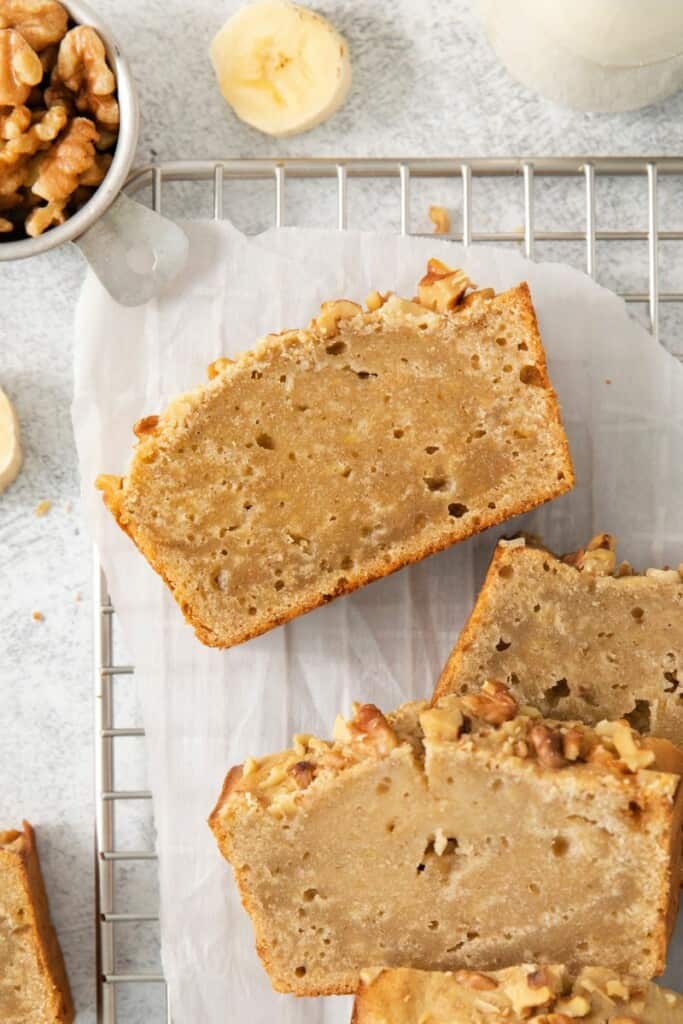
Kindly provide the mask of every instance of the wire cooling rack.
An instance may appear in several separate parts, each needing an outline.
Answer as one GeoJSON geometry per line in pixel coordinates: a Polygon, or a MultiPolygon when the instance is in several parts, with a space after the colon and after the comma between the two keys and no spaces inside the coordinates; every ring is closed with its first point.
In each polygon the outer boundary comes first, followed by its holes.
{"type": "MultiPolygon", "coordinates": [[[[249,231],[282,225],[393,228],[403,234],[428,233],[427,205],[442,205],[452,211],[452,237],[468,245],[493,243],[520,248],[526,257],[562,260],[578,266],[623,297],[658,340],[683,360],[683,262],[679,246],[683,238],[683,158],[581,158],[507,159],[347,159],[182,161],[142,167],[132,174],[127,189],[171,216],[227,216],[249,231]]],[[[115,635],[115,616],[105,579],[96,558],[95,599],[96,902],[97,908],[98,1019],[105,1024],[172,1021],[163,974],[148,964],[158,958],[158,904],[150,791],[143,788],[121,788],[130,759],[142,761],[144,731],[136,717],[134,666],[123,663],[115,635]],[[134,849],[122,844],[126,811],[133,807],[150,848],[134,849]],[[143,966],[136,961],[135,943],[141,943],[143,966]],[[148,867],[146,880],[139,872],[148,867]]]]}

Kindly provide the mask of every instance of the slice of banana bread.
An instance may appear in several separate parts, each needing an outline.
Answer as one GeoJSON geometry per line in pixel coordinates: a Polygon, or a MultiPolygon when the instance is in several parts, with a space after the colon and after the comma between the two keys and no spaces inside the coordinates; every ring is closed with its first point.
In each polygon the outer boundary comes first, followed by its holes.
{"type": "Polygon", "coordinates": [[[245,908],[252,917],[258,951],[276,990],[304,995],[354,992],[361,968],[369,965],[406,966],[429,970],[492,969],[527,961],[554,960],[575,968],[590,962],[647,978],[662,971],[677,905],[683,796],[683,754],[666,741],[642,740],[625,722],[603,723],[597,728],[542,719],[535,709],[519,707],[503,685],[487,682],[479,693],[446,697],[431,709],[425,702],[404,705],[386,719],[374,705],[357,706],[352,722],[336,721],[334,743],[299,735],[292,749],[232,768],[209,822],[221,850],[232,865],[245,908]]]}
{"type": "Polygon", "coordinates": [[[491,290],[466,294],[470,284],[464,274],[431,260],[416,302],[372,294],[366,311],[346,300],[326,303],[309,328],[269,336],[235,362],[225,359],[210,367],[211,382],[173,401],[162,416],[148,416],[135,426],[139,440],[127,477],[99,477],[106,505],[168,585],[200,639],[210,646],[229,647],[567,491],[573,484],[573,471],[527,285],[523,284],[496,297],[491,290]]]}
{"type": "Polygon", "coordinates": [[[354,1008],[352,1024],[465,1024],[505,1021],[510,1024],[537,1020],[539,1024],[568,1024],[576,1018],[584,1024],[607,1024],[612,1021],[628,1024],[683,1024],[683,997],[658,985],[602,967],[588,966],[574,973],[559,964],[525,964],[497,971],[483,973],[467,970],[453,972],[427,972],[403,968],[363,970],[354,1008]]]}
{"type": "Polygon", "coordinates": [[[506,682],[515,696],[538,707],[545,714],[595,723],[603,718],[627,718],[639,731],[665,737],[683,747],[683,577],[678,570],[648,569],[644,575],[635,575],[627,563],[616,566],[615,543],[608,534],[599,534],[582,550],[561,558],[523,538],[498,544],[477,602],[436,687],[436,697],[452,692],[464,692],[480,679],[493,678],[506,682]]]}
{"type": "Polygon", "coordinates": [[[7,1024],[72,1024],[74,1013],[67,976],[56,934],[50,920],[48,904],[32,827],[24,821],[22,831],[0,831],[0,1022],[7,1024]]]}

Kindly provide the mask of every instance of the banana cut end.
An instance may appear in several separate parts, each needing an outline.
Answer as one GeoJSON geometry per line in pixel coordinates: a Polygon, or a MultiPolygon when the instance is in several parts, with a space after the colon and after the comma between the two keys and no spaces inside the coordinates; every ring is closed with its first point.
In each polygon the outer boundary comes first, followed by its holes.
{"type": "Polygon", "coordinates": [[[0,387],[0,493],[6,490],[16,478],[21,468],[23,459],[20,441],[19,422],[13,406],[4,391],[0,387]]]}
{"type": "Polygon", "coordinates": [[[269,135],[286,136],[309,130],[330,117],[345,102],[351,83],[351,61],[347,42],[328,21],[316,13],[286,0],[258,0],[241,8],[221,28],[211,43],[210,56],[223,97],[242,121],[269,135]]]}

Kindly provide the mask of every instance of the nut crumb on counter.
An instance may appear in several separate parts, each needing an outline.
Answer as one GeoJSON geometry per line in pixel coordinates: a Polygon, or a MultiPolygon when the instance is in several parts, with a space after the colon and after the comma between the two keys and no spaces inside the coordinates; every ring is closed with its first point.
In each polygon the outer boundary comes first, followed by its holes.
{"type": "Polygon", "coordinates": [[[46,515],[50,510],[52,506],[52,501],[48,500],[42,500],[37,505],[34,510],[34,515],[37,517],[42,517],[46,515]]]}
{"type": "Polygon", "coordinates": [[[44,617],[43,613],[35,609],[32,613],[32,619],[37,622],[41,622],[44,621],[44,617]]]}
{"type": "Polygon", "coordinates": [[[429,218],[434,226],[434,234],[448,234],[451,229],[451,221],[449,213],[445,207],[437,205],[430,205],[428,213],[429,218]]]}

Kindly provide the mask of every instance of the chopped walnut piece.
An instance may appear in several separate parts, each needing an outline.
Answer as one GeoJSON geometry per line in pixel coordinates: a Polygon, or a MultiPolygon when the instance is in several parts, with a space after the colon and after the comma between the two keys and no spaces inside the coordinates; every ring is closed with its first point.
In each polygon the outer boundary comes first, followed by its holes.
{"type": "Polygon", "coordinates": [[[614,536],[603,532],[592,537],[588,542],[586,546],[586,551],[593,551],[599,549],[614,551],[616,550],[616,542],[614,536]]]}
{"type": "Polygon", "coordinates": [[[309,734],[300,733],[293,736],[293,748],[295,752],[299,757],[304,758],[304,757],[308,750],[312,736],[309,734]]]}
{"type": "Polygon", "coordinates": [[[656,753],[651,749],[640,747],[638,734],[634,732],[628,722],[624,719],[613,722],[603,721],[598,723],[595,728],[596,733],[603,739],[610,740],[617,752],[622,763],[632,772],[647,768],[656,760],[656,753]]]}
{"type": "Polygon", "coordinates": [[[99,474],[95,480],[95,488],[99,490],[111,492],[112,491],[121,490],[123,485],[123,478],[120,476],[112,474],[99,474]]]}
{"type": "Polygon", "coordinates": [[[361,306],[349,300],[342,299],[322,302],[320,314],[311,322],[311,329],[316,329],[326,338],[333,338],[338,333],[338,324],[341,319],[351,318],[362,312],[361,306]]]}
{"type": "Polygon", "coordinates": [[[578,729],[570,728],[563,734],[562,741],[562,751],[565,758],[569,761],[578,761],[581,757],[583,746],[583,735],[578,729]]]}
{"type": "Polygon", "coordinates": [[[570,1018],[581,1018],[586,1016],[590,1013],[591,1007],[590,1001],[583,996],[576,995],[569,998],[563,999],[558,1001],[555,1008],[558,1014],[563,1014],[570,1018]]]}
{"type": "Polygon", "coordinates": [[[67,123],[68,114],[64,106],[58,105],[45,111],[35,112],[40,115],[27,130],[9,140],[0,152],[0,167],[5,164],[14,164],[22,158],[32,156],[56,138],[67,123]]]}
{"type": "Polygon", "coordinates": [[[465,694],[461,699],[461,703],[467,713],[488,723],[497,726],[516,717],[519,707],[504,683],[498,681],[488,680],[482,686],[479,694],[465,694]]]}
{"type": "Polygon", "coordinates": [[[395,733],[380,710],[374,704],[363,704],[356,707],[354,720],[351,726],[367,736],[367,740],[380,756],[385,756],[399,744],[395,733]]]}
{"type": "Polygon", "coordinates": [[[462,300],[467,290],[473,287],[472,282],[462,270],[450,268],[437,259],[429,259],[427,267],[427,273],[420,281],[418,287],[418,302],[427,308],[436,312],[444,313],[454,310],[462,300]]]}
{"type": "Polygon", "coordinates": [[[55,80],[63,82],[70,91],[76,95],[76,106],[80,111],[92,113],[98,123],[108,128],[118,127],[120,117],[118,104],[113,94],[116,88],[116,80],[107,63],[104,45],[98,34],[89,26],[80,25],[68,31],[60,43],[55,80]]]}
{"type": "Polygon", "coordinates": [[[334,726],[333,735],[336,742],[343,744],[350,744],[361,742],[380,756],[385,756],[398,745],[398,739],[395,733],[380,710],[373,704],[357,704],[353,705],[354,718],[350,721],[345,721],[341,715],[337,716],[334,726]]]}
{"type": "Polygon", "coordinates": [[[458,739],[463,728],[464,720],[462,713],[453,698],[444,698],[438,706],[425,710],[420,714],[419,719],[425,738],[429,740],[442,740],[449,741],[458,739]]]}
{"type": "Polygon", "coordinates": [[[552,978],[546,967],[540,967],[527,975],[526,980],[529,986],[534,989],[552,986],[552,978]]]}
{"type": "Polygon", "coordinates": [[[367,296],[365,301],[368,312],[375,312],[386,302],[389,296],[389,293],[381,293],[378,291],[373,291],[367,296]]]}
{"type": "Polygon", "coordinates": [[[568,763],[563,752],[563,737],[559,730],[553,729],[540,722],[533,725],[529,733],[529,738],[535,750],[540,764],[546,769],[560,769],[568,763]]]}
{"type": "Polygon", "coordinates": [[[137,437],[143,437],[154,432],[158,425],[159,419],[159,415],[149,415],[140,419],[134,424],[133,429],[134,432],[137,437]]]}
{"type": "Polygon", "coordinates": [[[233,364],[235,360],[225,357],[220,357],[210,363],[207,369],[207,375],[209,380],[212,380],[221,374],[228,366],[233,364]]]}
{"type": "Polygon", "coordinates": [[[506,992],[512,1004],[513,1011],[521,1017],[528,1017],[533,1009],[550,1005],[553,1001],[561,983],[547,968],[543,967],[530,973],[506,986],[506,992]]]}
{"type": "Polygon", "coordinates": [[[13,222],[4,217],[0,217],[0,233],[6,233],[11,232],[14,228],[13,222]]]}
{"type": "Polygon", "coordinates": [[[74,192],[79,183],[81,177],[93,164],[95,155],[94,142],[97,137],[97,130],[91,121],[85,118],[77,117],[71,123],[65,133],[42,159],[38,175],[32,189],[34,193],[49,201],[65,200],[74,192]]]}
{"type": "Polygon", "coordinates": [[[563,556],[562,561],[589,575],[608,575],[614,572],[616,564],[616,556],[615,552],[616,544],[615,539],[611,534],[602,533],[593,537],[587,544],[585,548],[563,556]]]}
{"type": "Polygon", "coordinates": [[[630,997],[630,992],[628,987],[618,978],[609,979],[606,984],[606,992],[609,997],[627,1001],[630,997]]]}
{"type": "Polygon", "coordinates": [[[616,564],[616,557],[614,551],[602,548],[596,548],[598,549],[585,551],[577,564],[577,568],[581,571],[587,574],[605,576],[610,574],[614,571],[616,564]]]}
{"type": "Polygon", "coordinates": [[[303,789],[307,788],[314,779],[315,769],[315,765],[309,761],[301,760],[292,765],[290,769],[290,773],[294,779],[298,788],[303,789]]]}
{"type": "Polygon", "coordinates": [[[0,138],[4,140],[10,140],[19,136],[29,128],[31,124],[31,111],[27,106],[23,105],[12,107],[11,106],[0,108],[0,138]]]}
{"type": "Polygon", "coordinates": [[[430,205],[428,212],[429,218],[434,226],[434,234],[449,234],[451,227],[451,222],[449,212],[445,207],[437,205],[430,205]]]}
{"type": "Polygon", "coordinates": [[[0,29],[16,29],[30,46],[37,52],[59,42],[66,33],[68,21],[67,10],[56,0],[2,0],[0,7],[0,29]]]}
{"type": "Polygon", "coordinates": [[[13,29],[0,29],[0,105],[16,106],[24,104],[28,98],[33,86],[38,84],[42,80],[43,70],[39,57],[21,34],[13,29]]]}
{"type": "Polygon", "coordinates": [[[25,222],[25,230],[30,237],[36,237],[40,235],[51,226],[64,223],[66,216],[65,210],[66,200],[50,201],[42,206],[35,207],[29,214],[25,222]]]}
{"type": "Polygon", "coordinates": [[[458,306],[459,309],[464,309],[491,299],[495,297],[495,290],[492,288],[485,288],[476,290],[466,295],[458,306]]]}
{"type": "Polygon", "coordinates": [[[489,991],[498,988],[498,982],[494,979],[485,974],[472,970],[462,969],[455,972],[455,979],[457,983],[467,988],[479,991],[489,991]]]}

